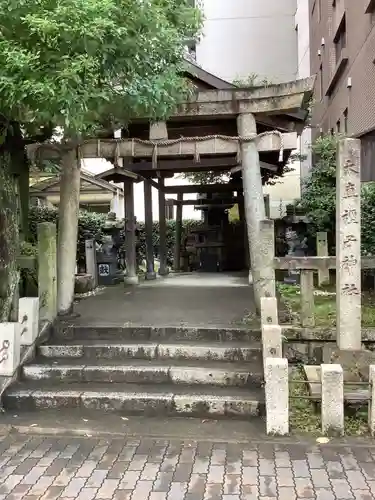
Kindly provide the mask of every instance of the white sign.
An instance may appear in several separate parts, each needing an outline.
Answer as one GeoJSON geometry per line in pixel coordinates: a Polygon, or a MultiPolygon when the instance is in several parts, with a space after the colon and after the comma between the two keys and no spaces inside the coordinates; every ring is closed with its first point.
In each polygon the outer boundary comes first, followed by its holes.
{"type": "Polygon", "coordinates": [[[103,276],[109,276],[110,274],[110,265],[108,264],[101,264],[98,266],[99,276],[105,277],[103,276]]]}

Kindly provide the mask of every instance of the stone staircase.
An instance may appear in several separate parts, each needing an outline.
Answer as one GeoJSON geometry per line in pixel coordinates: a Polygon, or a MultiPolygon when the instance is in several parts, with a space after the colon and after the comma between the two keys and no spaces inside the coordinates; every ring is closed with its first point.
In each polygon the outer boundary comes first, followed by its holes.
{"type": "Polygon", "coordinates": [[[5,410],[16,411],[75,409],[81,414],[90,414],[94,411],[113,412],[122,415],[165,416],[183,416],[218,419],[223,417],[246,419],[263,414],[264,407],[262,354],[260,340],[260,332],[227,328],[186,328],[88,327],[77,326],[62,329],[43,345],[39,346],[35,360],[23,367],[19,381],[8,389],[2,397],[5,410]]]}

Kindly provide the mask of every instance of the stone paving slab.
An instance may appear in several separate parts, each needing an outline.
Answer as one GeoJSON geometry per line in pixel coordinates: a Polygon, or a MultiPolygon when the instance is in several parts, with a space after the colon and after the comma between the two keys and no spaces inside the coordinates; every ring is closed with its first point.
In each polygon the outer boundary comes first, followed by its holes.
{"type": "Polygon", "coordinates": [[[212,273],[192,273],[172,275],[149,282],[144,282],[138,286],[126,287],[122,284],[100,290],[96,295],[80,300],[75,306],[75,311],[81,316],[74,321],[76,325],[134,325],[167,326],[237,326],[242,325],[243,317],[255,311],[252,286],[249,286],[248,277],[240,274],[212,273]]]}
{"type": "Polygon", "coordinates": [[[362,441],[334,445],[294,444],[289,441],[246,443],[139,438],[108,439],[104,438],[7,434],[0,436],[0,500],[55,500],[92,500],[96,499],[109,500],[285,500],[309,499],[322,500],[375,500],[375,446],[364,445],[362,441]]]}

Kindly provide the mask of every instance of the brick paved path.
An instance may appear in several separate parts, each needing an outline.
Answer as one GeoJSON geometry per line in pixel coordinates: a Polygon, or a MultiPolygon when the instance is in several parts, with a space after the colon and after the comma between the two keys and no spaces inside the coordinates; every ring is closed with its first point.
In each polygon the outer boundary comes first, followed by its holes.
{"type": "Polygon", "coordinates": [[[97,499],[136,500],[272,500],[315,499],[319,500],[348,499],[366,500],[375,499],[375,447],[351,446],[327,446],[270,444],[229,444],[202,442],[190,442],[144,439],[111,440],[91,438],[69,438],[24,436],[15,434],[0,437],[0,500],[38,500],[70,499],[85,500],[97,499]]]}

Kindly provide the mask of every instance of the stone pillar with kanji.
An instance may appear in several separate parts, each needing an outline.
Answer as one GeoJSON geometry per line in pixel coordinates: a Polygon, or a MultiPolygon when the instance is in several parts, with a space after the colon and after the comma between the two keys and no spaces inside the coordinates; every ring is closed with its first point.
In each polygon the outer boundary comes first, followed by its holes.
{"type": "Polygon", "coordinates": [[[354,139],[344,139],[339,142],[337,160],[337,191],[336,248],[336,275],[337,297],[337,339],[338,347],[343,350],[361,350],[361,198],[360,194],[361,182],[360,160],[361,146],[360,140],[354,139]]]}

